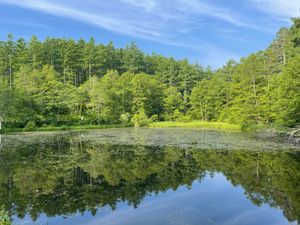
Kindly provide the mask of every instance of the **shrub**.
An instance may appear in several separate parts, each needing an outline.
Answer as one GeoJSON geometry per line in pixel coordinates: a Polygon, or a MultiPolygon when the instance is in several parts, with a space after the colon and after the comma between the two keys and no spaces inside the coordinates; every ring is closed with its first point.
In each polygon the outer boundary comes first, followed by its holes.
{"type": "Polygon", "coordinates": [[[121,114],[120,119],[120,121],[124,124],[125,124],[129,123],[131,118],[131,114],[129,113],[123,113],[125,114],[121,114]]]}
{"type": "Polygon", "coordinates": [[[135,127],[141,127],[149,125],[150,121],[150,120],[145,113],[144,109],[140,109],[138,113],[134,115],[131,121],[134,123],[135,127]]]}
{"type": "Polygon", "coordinates": [[[155,114],[151,116],[150,120],[151,122],[155,122],[158,121],[158,115],[155,114]]]}
{"type": "Polygon", "coordinates": [[[68,130],[68,126],[64,125],[61,127],[61,130],[68,130]]]}
{"type": "Polygon", "coordinates": [[[174,115],[174,117],[175,121],[180,122],[187,122],[191,121],[191,117],[190,115],[186,115],[182,113],[178,110],[175,110],[174,115]]]}
{"type": "Polygon", "coordinates": [[[24,131],[32,131],[36,129],[36,125],[34,121],[29,121],[24,128],[24,131]]]}

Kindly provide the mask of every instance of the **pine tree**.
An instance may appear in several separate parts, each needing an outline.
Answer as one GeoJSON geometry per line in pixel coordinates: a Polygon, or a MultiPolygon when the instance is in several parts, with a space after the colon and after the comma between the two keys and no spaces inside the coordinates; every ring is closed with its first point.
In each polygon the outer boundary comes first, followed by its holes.
{"type": "Polygon", "coordinates": [[[126,48],[122,51],[123,57],[122,63],[123,62],[122,68],[125,72],[126,71],[133,73],[138,73],[143,71],[144,65],[144,55],[142,51],[138,49],[138,48],[135,42],[130,43],[132,44],[126,46],[126,48]]]}

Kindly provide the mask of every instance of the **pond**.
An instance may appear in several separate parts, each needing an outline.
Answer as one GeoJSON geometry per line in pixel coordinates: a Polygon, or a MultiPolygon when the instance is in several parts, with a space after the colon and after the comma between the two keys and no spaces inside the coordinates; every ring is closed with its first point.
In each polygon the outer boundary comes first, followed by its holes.
{"type": "Polygon", "coordinates": [[[0,205],[9,212],[14,224],[26,224],[49,225],[64,224],[147,225],[203,225],[209,224],[218,225],[236,224],[247,225],[279,225],[298,224],[300,220],[300,151],[299,147],[269,140],[261,140],[246,134],[190,129],[141,129],[128,128],[75,132],[60,132],[2,135],[0,141],[0,205]]]}

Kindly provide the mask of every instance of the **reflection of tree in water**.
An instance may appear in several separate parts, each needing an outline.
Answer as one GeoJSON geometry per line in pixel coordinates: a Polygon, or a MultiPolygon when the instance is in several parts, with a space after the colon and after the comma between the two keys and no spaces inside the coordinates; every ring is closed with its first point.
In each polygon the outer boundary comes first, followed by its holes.
{"type": "Polygon", "coordinates": [[[10,149],[6,148],[0,152],[0,201],[10,211],[22,218],[28,212],[34,220],[41,213],[45,213],[49,216],[62,215],[69,215],[76,212],[83,212],[88,210],[95,214],[98,208],[108,206],[115,210],[117,202],[125,201],[136,208],[147,194],[163,192],[171,188],[175,190],[182,185],[190,186],[195,179],[201,180],[207,173],[222,172],[233,185],[242,185],[248,198],[256,205],[268,204],[273,207],[278,207],[282,209],[286,217],[291,221],[300,220],[300,192],[299,188],[300,184],[300,154],[290,152],[270,152],[207,150],[182,149],[171,147],[128,146],[96,144],[74,140],[67,137],[54,137],[44,141],[39,140],[20,145],[16,148],[10,149]]]}

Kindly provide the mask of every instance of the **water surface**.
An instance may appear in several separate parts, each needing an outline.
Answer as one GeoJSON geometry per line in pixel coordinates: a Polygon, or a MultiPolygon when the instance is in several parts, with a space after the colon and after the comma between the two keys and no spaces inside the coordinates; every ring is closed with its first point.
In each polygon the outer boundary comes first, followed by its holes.
{"type": "Polygon", "coordinates": [[[14,224],[102,224],[111,225],[126,224],[130,225],[151,224],[172,224],[189,225],[214,224],[218,225],[235,224],[275,225],[296,224],[300,221],[300,152],[298,147],[272,141],[260,140],[238,133],[226,133],[193,129],[135,129],[129,128],[82,132],[61,132],[12,135],[2,135],[0,145],[0,202],[11,215],[14,224]]]}

